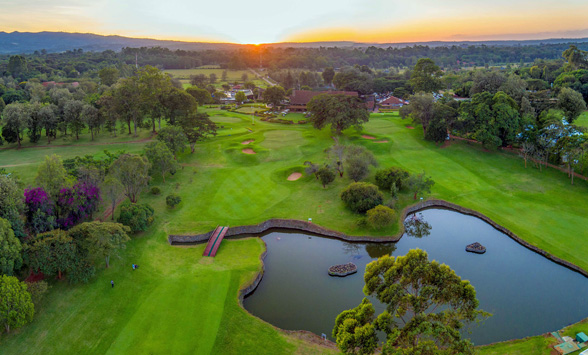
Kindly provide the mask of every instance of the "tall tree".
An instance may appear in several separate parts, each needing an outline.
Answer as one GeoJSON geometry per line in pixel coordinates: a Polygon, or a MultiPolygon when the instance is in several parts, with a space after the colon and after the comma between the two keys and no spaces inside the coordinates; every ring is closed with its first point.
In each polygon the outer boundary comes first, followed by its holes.
{"type": "Polygon", "coordinates": [[[131,135],[131,124],[133,124],[134,131],[134,135],[137,136],[137,129],[141,124],[143,120],[142,108],[143,108],[141,96],[141,87],[137,76],[132,76],[120,80],[112,96],[114,100],[113,104],[119,116],[128,125],[128,134],[131,135]]]}
{"type": "Polygon", "coordinates": [[[188,140],[185,134],[181,128],[176,126],[169,126],[160,130],[157,139],[162,142],[166,144],[175,157],[177,157],[177,154],[183,152],[188,144],[188,140]]]}
{"type": "Polygon", "coordinates": [[[25,256],[26,262],[35,273],[39,271],[48,276],[57,276],[60,280],[65,272],[67,273],[76,267],[78,259],[80,256],[78,246],[72,237],[68,236],[66,232],[60,229],[38,235],[35,241],[25,246],[25,256]]]}
{"type": "Polygon", "coordinates": [[[325,68],[321,75],[325,83],[325,84],[330,85],[332,84],[333,79],[335,75],[335,72],[333,68],[332,67],[329,67],[325,68]]]}
{"type": "Polygon", "coordinates": [[[145,146],[145,155],[151,164],[151,168],[150,170],[151,174],[160,174],[162,177],[164,184],[165,182],[165,177],[167,173],[175,173],[178,165],[177,161],[174,158],[174,156],[165,143],[159,141],[150,143],[145,146]]]}
{"type": "Polygon", "coordinates": [[[401,107],[400,114],[402,118],[410,118],[416,123],[422,124],[425,135],[430,122],[433,119],[435,111],[434,109],[435,99],[433,95],[429,93],[418,93],[410,97],[410,103],[401,107]]]}
{"type": "Polygon", "coordinates": [[[27,105],[20,103],[11,103],[5,107],[2,115],[3,121],[2,135],[8,143],[17,142],[20,149],[24,131],[29,127],[31,118],[27,105]]]}
{"type": "Polygon", "coordinates": [[[73,178],[69,176],[63,165],[61,158],[54,154],[50,156],[46,156],[43,162],[39,165],[35,179],[35,184],[38,186],[43,188],[51,197],[55,201],[61,189],[73,185],[73,178]]]}
{"type": "Polygon", "coordinates": [[[441,69],[436,65],[434,61],[429,58],[420,58],[412,71],[410,82],[414,88],[415,92],[420,92],[429,93],[436,92],[443,87],[440,79],[442,75],[441,69]]]}
{"type": "Polygon", "coordinates": [[[244,92],[242,91],[238,91],[235,95],[235,101],[241,104],[246,100],[246,96],[244,92]]]}
{"type": "Polygon", "coordinates": [[[122,186],[119,180],[109,174],[105,179],[103,183],[103,187],[102,190],[105,197],[110,201],[111,205],[111,220],[114,220],[114,214],[116,206],[116,203],[120,196],[122,190],[122,186]]]}
{"type": "Polygon", "coordinates": [[[24,226],[20,216],[23,211],[24,206],[23,203],[23,192],[14,177],[6,174],[0,174],[0,217],[9,221],[16,237],[20,239],[25,238],[24,226]]]}
{"type": "Polygon", "coordinates": [[[274,86],[266,89],[263,93],[263,99],[265,103],[273,105],[274,109],[281,105],[282,100],[284,100],[286,94],[284,88],[280,86],[274,86]]]}
{"type": "Polygon", "coordinates": [[[120,249],[126,248],[126,242],[130,240],[128,235],[130,228],[119,223],[105,222],[98,222],[85,222],[73,228],[70,233],[78,238],[82,237],[85,248],[89,251],[90,255],[105,258],[106,269],[109,267],[110,257],[120,249]]]}
{"type": "Polygon", "coordinates": [[[0,274],[13,275],[14,271],[19,269],[22,265],[22,255],[21,257],[22,246],[19,240],[15,236],[10,224],[6,219],[0,218],[0,274]]]}
{"type": "Polygon", "coordinates": [[[207,113],[192,113],[194,114],[187,115],[181,118],[180,122],[180,126],[190,145],[191,153],[194,153],[196,143],[208,137],[216,135],[217,125],[212,121],[211,121],[207,113]]]}
{"type": "Polygon", "coordinates": [[[208,90],[199,88],[197,87],[191,87],[186,89],[187,93],[193,96],[196,101],[200,106],[214,102],[210,92],[208,90]]]}
{"type": "Polygon", "coordinates": [[[93,141],[95,136],[99,133],[101,127],[104,122],[103,117],[100,113],[98,109],[91,105],[87,104],[83,106],[81,114],[84,122],[88,127],[90,131],[91,135],[91,140],[93,141]]]}
{"type": "Polygon", "coordinates": [[[586,110],[586,103],[583,98],[582,94],[568,87],[563,87],[557,97],[558,101],[558,107],[564,112],[567,123],[571,123],[579,117],[581,113],[586,110]]]}
{"type": "Polygon", "coordinates": [[[150,164],[147,159],[135,154],[122,154],[117,160],[113,162],[109,169],[110,173],[116,178],[118,179],[123,187],[124,194],[129,198],[132,203],[136,203],[141,191],[146,187],[149,180],[149,174],[150,164]]]}
{"type": "Polygon", "coordinates": [[[30,294],[27,290],[27,286],[24,282],[20,282],[16,277],[4,275],[0,275],[0,322],[8,333],[10,330],[18,328],[32,321],[34,313],[34,307],[30,294]]]}
{"type": "Polygon", "coordinates": [[[82,101],[76,100],[71,100],[66,103],[64,107],[64,119],[68,126],[71,130],[76,136],[77,141],[81,132],[85,127],[85,123],[82,114],[85,105],[82,101]]]}
{"type": "Polygon", "coordinates": [[[323,94],[313,97],[307,105],[307,109],[312,113],[310,119],[314,128],[321,129],[330,124],[332,130],[335,134],[340,135],[342,131],[350,127],[354,126],[357,130],[361,130],[362,124],[369,121],[369,114],[364,103],[357,97],[341,94],[334,95],[328,94],[323,94]]]}
{"type": "Polygon", "coordinates": [[[114,67],[108,67],[101,69],[98,73],[99,79],[100,77],[100,82],[102,85],[111,86],[118,80],[119,76],[119,70],[114,67]]]}
{"type": "Polygon", "coordinates": [[[40,117],[42,127],[45,129],[48,145],[51,141],[51,138],[56,138],[59,121],[58,112],[58,107],[53,104],[49,104],[42,107],[39,112],[39,119],[40,117]]]}
{"type": "Polygon", "coordinates": [[[386,310],[374,319],[371,304],[366,298],[356,310],[344,312],[339,316],[333,333],[337,338],[337,342],[342,350],[347,338],[363,340],[349,343],[364,353],[374,353],[373,339],[377,330],[386,333],[386,342],[383,347],[383,353],[406,354],[474,354],[473,344],[468,340],[462,339],[459,331],[464,325],[490,315],[478,309],[479,303],[473,286],[467,281],[462,279],[446,265],[433,261],[429,261],[427,253],[419,249],[413,249],[405,256],[384,256],[368,264],[364,276],[365,283],[364,292],[367,296],[373,296],[386,305],[386,310]]]}

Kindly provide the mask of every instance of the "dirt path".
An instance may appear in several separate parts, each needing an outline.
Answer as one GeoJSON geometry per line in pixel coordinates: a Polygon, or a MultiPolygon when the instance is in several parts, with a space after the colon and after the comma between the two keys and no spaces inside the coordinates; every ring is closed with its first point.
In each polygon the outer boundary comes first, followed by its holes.
{"type": "Polygon", "coordinates": [[[264,77],[256,71],[254,69],[250,68],[249,69],[250,71],[260,79],[266,82],[270,87],[278,85],[276,83],[269,79],[265,77],[264,77]]]}

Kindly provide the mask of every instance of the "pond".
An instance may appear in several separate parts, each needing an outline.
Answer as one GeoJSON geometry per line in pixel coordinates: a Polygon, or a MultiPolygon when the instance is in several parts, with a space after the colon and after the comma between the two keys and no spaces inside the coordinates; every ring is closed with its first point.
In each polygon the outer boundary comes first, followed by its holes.
{"type": "MultiPolygon", "coordinates": [[[[481,308],[494,315],[478,325],[469,326],[470,334],[463,334],[478,345],[535,335],[557,330],[588,316],[588,279],[529,250],[478,218],[443,209],[427,209],[416,214],[423,223],[413,223],[411,216],[407,219],[412,225],[398,243],[353,243],[289,231],[270,231],[262,236],[268,251],[265,261],[265,275],[256,290],[242,302],[249,312],[278,327],[290,330],[308,330],[320,335],[324,332],[330,339],[335,318],[342,311],[357,306],[363,298],[363,273],[368,263],[383,255],[405,255],[410,249],[419,248],[428,251],[429,258],[447,264],[463,279],[469,280],[475,287],[481,308]],[[359,269],[356,274],[342,278],[328,276],[327,270],[331,265],[354,262],[359,269]],[[488,249],[483,255],[465,252],[465,245],[478,241],[488,249]]],[[[378,315],[385,307],[372,298],[378,315]]]]}

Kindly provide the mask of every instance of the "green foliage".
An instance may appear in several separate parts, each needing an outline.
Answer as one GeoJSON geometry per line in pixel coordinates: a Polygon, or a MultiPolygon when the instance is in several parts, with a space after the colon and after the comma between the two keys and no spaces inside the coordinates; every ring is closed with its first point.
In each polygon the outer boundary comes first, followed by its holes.
{"type": "Polygon", "coordinates": [[[61,158],[54,154],[52,156],[45,156],[44,161],[39,165],[35,179],[35,183],[38,187],[42,187],[54,201],[56,201],[60,190],[63,188],[72,186],[75,180],[68,174],[63,165],[61,158]]]}
{"type": "Polygon", "coordinates": [[[235,101],[239,103],[243,103],[247,99],[245,93],[242,91],[238,91],[235,95],[235,101]]]}
{"type": "Polygon", "coordinates": [[[367,211],[366,215],[367,215],[366,219],[369,226],[370,226],[374,229],[380,229],[384,228],[388,226],[393,222],[396,217],[396,214],[394,210],[386,206],[379,205],[367,211]]]}
{"type": "Polygon", "coordinates": [[[151,194],[155,195],[159,195],[161,193],[161,189],[157,186],[152,186],[150,190],[151,194]]]}
{"type": "Polygon", "coordinates": [[[440,68],[436,65],[434,61],[429,58],[420,58],[412,71],[410,82],[414,88],[415,92],[421,92],[428,93],[437,92],[442,86],[441,80],[442,72],[440,68]]]}
{"type": "Polygon", "coordinates": [[[148,174],[150,167],[149,161],[145,158],[135,154],[122,154],[117,160],[113,162],[109,170],[113,177],[119,181],[122,186],[124,193],[130,200],[133,203],[137,202],[139,196],[142,190],[146,187],[149,180],[149,176],[148,174]]]}
{"type": "Polygon", "coordinates": [[[326,188],[326,186],[334,181],[336,176],[335,172],[330,168],[328,166],[324,166],[317,170],[315,174],[317,178],[320,182],[322,184],[323,188],[326,188]]]}
{"type": "Polygon", "coordinates": [[[363,213],[383,203],[383,194],[379,191],[378,187],[370,183],[362,182],[356,182],[351,184],[341,192],[341,198],[347,207],[351,210],[357,213],[363,213]]]}
{"type": "Polygon", "coordinates": [[[320,94],[312,98],[306,108],[312,113],[310,119],[314,128],[321,129],[329,125],[334,133],[338,135],[344,130],[352,126],[361,131],[362,124],[369,122],[369,114],[364,103],[357,97],[341,94],[334,95],[330,94],[320,94]]]}
{"type": "Polygon", "coordinates": [[[180,153],[184,151],[188,142],[187,138],[181,127],[173,126],[170,126],[163,128],[158,132],[157,139],[161,142],[165,143],[174,156],[175,158],[180,153]]]}
{"type": "Polygon", "coordinates": [[[0,218],[0,274],[13,275],[15,270],[17,270],[21,267],[23,259],[21,255],[22,247],[20,241],[15,236],[10,224],[6,219],[0,218]]]}
{"type": "Polygon", "coordinates": [[[147,204],[143,204],[131,203],[127,201],[120,205],[120,213],[119,217],[117,221],[122,224],[129,227],[132,233],[136,233],[141,231],[145,231],[151,225],[154,220],[154,209],[147,204]]]}
{"type": "MultiPolygon", "coordinates": [[[[365,179],[369,174],[369,170],[370,166],[377,166],[377,161],[373,153],[364,147],[359,145],[351,145],[346,147],[345,148],[345,162],[344,164],[349,177],[356,182],[365,179]]],[[[342,170],[341,175],[342,177],[342,170]]]]}
{"type": "Polygon", "coordinates": [[[55,276],[62,278],[63,273],[67,273],[69,281],[73,283],[80,281],[71,275],[88,274],[88,277],[81,281],[87,281],[94,273],[93,269],[86,261],[87,254],[86,250],[78,245],[79,240],[74,240],[67,232],[60,230],[53,230],[53,231],[38,235],[34,242],[26,245],[24,249],[25,253],[25,261],[34,272],[40,271],[47,276],[55,276]]]}
{"type": "Polygon", "coordinates": [[[193,96],[196,101],[200,106],[214,102],[210,92],[205,89],[204,89],[197,87],[191,87],[186,89],[187,93],[193,96]]]}
{"type": "Polygon", "coordinates": [[[281,101],[285,98],[286,94],[284,88],[280,86],[274,86],[267,88],[263,93],[263,98],[264,102],[273,105],[273,107],[277,107],[277,106],[281,105],[281,101]]]}
{"type": "Polygon", "coordinates": [[[402,106],[400,110],[400,114],[403,119],[410,118],[417,124],[422,124],[425,135],[429,124],[435,114],[435,99],[433,95],[429,93],[418,93],[410,97],[410,104],[402,106]]]}
{"type": "Polygon", "coordinates": [[[376,184],[380,190],[385,191],[399,191],[406,188],[406,183],[410,175],[407,171],[401,168],[395,167],[389,167],[391,168],[381,169],[376,172],[375,179],[376,184]]]}
{"type": "Polygon", "coordinates": [[[181,201],[181,197],[177,194],[173,193],[166,197],[166,202],[167,206],[171,208],[175,208],[181,201]]]}
{"type": "Polygon", "coordinates": [[[46,281],[42,280],[34,282],[26,282],[27,290],[31,296],[31,299],[36,309],[38,310],[40,304],[45,295],[48,291],[50,287],[46,281]]]}
{"type": "Polygon", "coordinates": [[[325,83],[325,84],[330,85],[332,82],[335,75],[335,72],[333,68],[332,67],[328,67],[324,69],[321,75],[325,83]]]}
{"type": "Polygon", "coordinates": [[[565,86],[561,90],[558,96],[558,107],[564,112],[567,122],[571,123],[578,118],[580,114],[586,110],[586,103],[583,98],[581,94],[574,90],[565,86]]]}
{"type": "Polygon", "coordinates": [[[100,83],[107,86],[112,86],[118,80],[119,76],[119,70],[114,67],[108,67],[101,69],[98,73],[99,79],[100,77],[100,83]]]}
{"type": "Polygon", "coordinates": [[[27,286],[24,282],[20,282],[16,277],[4,275],[0,275],[0,322],[8,333],[12,329],[16,329],[32,321],[34,313],[34,305],[31,299],[31,296],[27,290],[27,286]]]}
{"type": "Polygon", "coordinates": [[[85,248],[91,255],[104,258],[107,269],[109,266],[110,256],[119,250],[126,248],[126,242],[130,240],[127,234],[132,230],[128,227],[119,223],[103,222],[86,222],[76,226],[70,230],[70,235],[72,235],[83,244],[85,248]]]}
{"type": "Polygon", "coordinates": [[[371,323],[375,310],[370,301],[364,297],[360,305],[350,310],[344,311],[337,316],[332,334],[336,340],[338,348],[345,354],[373,354],[378,344],[378,339],[375,326],[371,323]]]}
{"type": "Polygon", "coordinates": [[[413,249],[405,256],[385,256],[368,264],[364,276],[365,283],[364,292],[367,296],[373,296],[386,305],[386,311],[373,321],[374,326],[388,335],[383,349],[383,353],[400,354],[415,354],[419,353],[436,354],[474,354],[473,344],[469,341],[462,339],[460,331],[464,324],[474,322],[490,314],[477,309],[479,304],[473,285],[458,276],[446,265],[433,261],[429,261],[427,253],[419,249],[413,249]],[[393,322],[393,317],[401,320],[393,322]]]}
{"type": "Polygon", "coordinates": [[[25,237],[24,226],[23,222],[20,216],[23,211],[24,206],[23,201],[23,191],[19,186],[13,176],[4,173],[0,173],[0,218],[7,219],[17,238],[21,239],[25,237]]]}
{"type": "Polygon", "coordinates": [[[160,174],[165,184],[165,177],[167,173],[175,174],[178,164],[168,146],[162,142],[151,142],[145,146],[145,155],[149,161],[151,165],[150,174],[160,174]]]}
{"type": "Polygon", "coordinates": [[[418,194],[430,193],[432,186],[436,183],[428,175],[427,177],[424,171],[420,174],[414,174],[410,176],[407,182],[407,188],[414,192],[414,199],[416,200],[418,194]]]}
{"type": "Polygon", "coordinates": [[[180,120],[180,126],[190,146],[191,153],[194,153],[196,143],[205,139],[211,136],[216,136],[216,132],[217,128],[216,124],[212,121],[207,113],[195,113],[183,116],[180,120]]]}
{"type": "Polygon", "coordinates": [[[4,108],[2,115],[3,120],[2,121],[3,126],[2,129],[2,135],[5,140],[10,143],[17,142],[19,148],[20,148],[25,130],[29,127],[31,119],[27,104],[15,102],[8,105],[4,108]]]}

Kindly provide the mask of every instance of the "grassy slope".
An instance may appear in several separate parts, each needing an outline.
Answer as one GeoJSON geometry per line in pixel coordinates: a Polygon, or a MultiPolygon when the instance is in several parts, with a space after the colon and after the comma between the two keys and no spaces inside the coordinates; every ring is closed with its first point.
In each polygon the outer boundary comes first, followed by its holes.
{"type": "MultiPolygon", "coordinates": [[[[218,224],[234,225],[256,223],[271,217],[312,218],[316,223],[352,234],[375,234],[355,226],[356,217],[343,208],[338,195],[349,180],[339,179],[325,190],[310,176],[291,183],[285,179],[292,171],[303,171],[304,160],[324,161],[323,150],[333,144],[329,131],[313,131],[308,124],[288,126],[258,122],[253,127],[250,116],[209,110],[221,127],[217,138],[199,145],[195,154],[186,154],[181,158],[184,168],[163,188],[164,192],[160,197],[144,196],[142,200],[153,204],[157,211],[157,224],[145,235],[133,240],[120,259],[113,259],[113,266],[88,285],[78,286],[56,285],[34,322],[17,333],[1,338],[3,353],[116,353],[132,351],[155,353],[239,353],[262,352],[273,353],[312,352],[317,350],[300,341],[283,335],[272,327],[247,314],[238,305],[236,296],[239,285],[254,276],[263,244],[255,239],[223,242],[219,255],[212,263],[200,257],[203,246],[192,248],[171,248],[165,241],[166,233],[191,233],[208,231],[218,224]],[[184,201],[174,212],[164,207],[164,197],[176,183],[184,201]],[[258,154],[246,155],[240,152],[245,147],[254,149],[258,154]],[[129,269],[132,262],[142,266],[135,273],[129,269]],[[255,143],[245,146],[240,142],[255,138],[255,143]],[[116,288],[111,290],[108,283],[115,279],[116,288]]],[[[525,169],[520,158],[480,151],[479,147],[459,143],[443,149],[422,140],[422,131],[406,129],[407,122],[392,114],[374,115],[364,132],[389,142],[379,144],[362,138],[353,130],[347,131],[344,140],[366,146],[376,153],[382,166],[400,165],[414,172],[425,170],[436,180],[433,195],[483,212],[527,240],[557,255],[588,269],[588,263],[581,258],[588,250],[582,236],[586,222],[586,184],[582,181],[571,187],[564,174],[554,171],[539,172],[532,168],[525,169]]],[[[32,183],[34,166],[47,151],[42,149],[0,151],[0,165],[25,160],[31,163],[22,175],[26,183],[32,183]]],[[[496,345],[494,349],[527,349],[525,353],[532,353],[541,341],[533,338],[526,342],[496,345]]],[[[59,148],[62,155],[75,155],[87,150],[80,148],[75,149],[59,148]]],[[[396,233],[398,224],[376,235],[396,233]]],[[[94,151],[99,152],[106,147],[100,146],[94,151]]],[[[135,152],[142,144],[134,144],[135,152]]]]}

